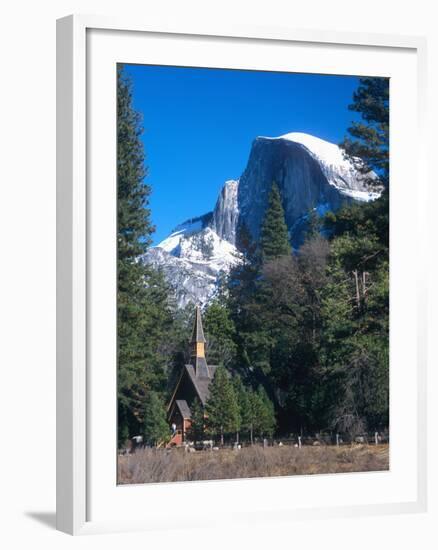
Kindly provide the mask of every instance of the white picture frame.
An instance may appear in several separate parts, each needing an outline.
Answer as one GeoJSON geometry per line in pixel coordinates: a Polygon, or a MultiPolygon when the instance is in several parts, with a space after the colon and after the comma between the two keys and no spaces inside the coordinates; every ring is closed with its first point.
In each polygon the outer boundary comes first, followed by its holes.
{"type": "MultiPolygon", "coordinates": [[[[115,413],[107,416],[108,428],[102,428],[102,445],[94,443],[99,436],[93,424],[97,417],[96,377],[102,382],[102,410],[115,409],[113,378],[103,379],[96,356],[95,316],[100,315],[93,269],[94,238],[98,215],[100,228],[111,228],[114,221],[114,184],[111,198],[97,209],[93,188],[88,185],[95,177],[93,132],[106,132],[114,128],[115,118],[106,129],[99,127],[99,119],[92,118],[93,86],[106,85],[105,76],[92,73],[99,62],[95,52],[104,51],[109,67],[120,54],[119,61],[141,62],[138,46],[142,39],[160,41],[168,63],[183,64],[184,48],[177,47],[196,41],[221,43],[217,56],[226,52],[234,57],[244,44],[250,60],[253,46],[260,49],[259,63],[271,64],[268,48],[300,47],[310,51],[314,48],[335,48],[339,59],[351,49],[364,51],[372,59],[363,66],[372,67],[373,59],[386,55],[399,59],[393,62],[401,67],[403,54],[409,57],[415,79],[411,82],[410,121],[417,143],[405,170],[416,180],[410,198],[402,190],[394,195],[391,216],[397,221],[397,207],[402,209],[407,200],[414,200],[416,223],[412,229],[419,243],[424,242],[425,221],[420,212],[425,211],[424,134],[425,110],[425,40],[417,37],[342,33],[258,27],[203,28],[152,27],[142,22],[102,17],[77,15],[59,19],[57,26],[57,408],[57,528],[67,533],[78,534],[136,529],[151,529],[174,525],[210,525],[210,519],[202,516],[190,519],[163,512],[166,498],[201,500],[211,493],[219,504],[229,501],[254,502],[255,495],[265,494],[267,502],[264,506],[249,505],[241,515],[231,506],[223,506],[223,521],[255,521],[291,518],[311,518],[422,511],[426,510],[426,297],[423,249],[418,247],[419,265],[394,283],[395,290],[406,283],[412,291],[405,305],[415,319],[406,326],[400,326],[398,346],[410,345],[399,354],[411,359],[412,371],[393,397],[396,404],[404,398],[410,399],[415,410],[412,428],[400,445],[413,460],[400,461],[400,478],[390,481],[390,475],[396,476],[398,466],[388,474],[388,493],[375,498],[353,498],[329,504],[323,500],[302,499],[300,505],[280,498],[277,506],[267,503],[291,478],[153,485],[146,489],[142,487],[107,487],[109,476],[97,481],[95,462],[99,461],[102,472],[110,472],[116,457],[107,451],[115,426],[115,413]],[[391,493],[403,476],[406,480],[403,498],[391,493]],[[118,55],[118,40],[129,35],[134,44],[125,44],[118,55]],[[413,330],[416,342],[403,343],[403,335],[413,330]],[[129,506],[139,508],[143,501],[143,514],[130,513],[129,506]],[[101,503],[112,499],[120,503],[106,509],[101,503]],[[154,507],[148,510],[151,500],[145,500],[145,489],[154,501],[154,507]],[[105,36],[102,44],[92,37],[105,36]],[[100,506],[99,513],[89,513],[100,506]]],[[[294,482],[294,493],[304,495],[306,482],[316,494],[333,486],[333,476],[304,477],[294,482]]],[[[383,478],[372,478],[373,474],[349,474],[362,476],[360,484],[377,487],[386,483],[383,478]]],[[[392,305],[398,318],[404,309],[391,293],[392,305]]],[[[114,87],[102,102],[110,110],[115,93],[114,87]]],[[[115,182],[115,164],[112,157],[105,168],[115,182]]],[[[115,255],[109,242],[106,255],[111,267],[115,255]]],[[[403,157],[403,142],[395,143],[399,160],[403,157]]],[[[404,177],[395,161],[390,173],[404,177]]],[[[399,271],[404,268],[396,255],[392,266],[399,271]]],[[[352,485],[352,479],[341,475],[339,484],[352,485]]],[[[114,294],[114,279],[103,291],[114,294]]],[[[339,72],[340,63],[336,64],[326,71],[339,72]]],[[[106,330],[110,330],[114,317],[110,314],[106,330]]],[[[391,339],[391,353],[398,351],[391,339]]],[[[115,137],[109,133],[107,147],[115,137]]],[[[214,66],[218,66],[220,57],[216,57],[214,66]]],[[[393,436],[397,441],[397,424],[393,436]]],[[[395,412],[391,403],[391,419],[395,412]]],[[[107,354],[114,354],[109,345],[107,354]]],[[[140,49],[146,57],[149,51],[140,49]]]]}

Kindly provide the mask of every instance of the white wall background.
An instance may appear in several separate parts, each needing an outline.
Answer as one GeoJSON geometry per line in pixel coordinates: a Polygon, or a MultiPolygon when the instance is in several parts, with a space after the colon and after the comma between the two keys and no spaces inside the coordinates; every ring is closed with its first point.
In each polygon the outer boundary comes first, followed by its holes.
{"type": "MultiPolygon", "coordinates": [[[[0,148],[1,154],[0,257],[0,543],[3,548],[92,548],[99,544],[109,549],[133,545],[154,548],[237,548],[241,546],[248,548],[353,548],[357,550],[373,548],[437,548],[438,493],[437,474],[430,468],[430,510],[428,514],[267,525],[255,525],[251,532],[236,529],[221,533],[220,524],[216,532],[170,531],[152,534],[140,533],[73,538],[54,531],[55,491],[55,77],[55,19],[71,13],[120,14],[138,15],[156,22],[173,20],[180,23],[213,21],[217,24],[285,25],[300,28],[424,35],[429,39],[429,159],[434,161],[438,110],[434,98],[438,97],[438,33],[433,1],[361,0],[264,1],[228,0],[162,0],[160,4],[147,0],[50,0],[17,0],[2,5],[1,17],[0,148]]],[[[438,295],[434,283],[437,279],[437,223],[433,205],[438,203],[438,182],[433,179],[431,169],[429,211],[430,220],[429,259],[430,290],[429,301],[429,423],[430,465],[438,463],[438,450],[435,423],[438,416],[437,355],[436,351],[438,295]]]]}

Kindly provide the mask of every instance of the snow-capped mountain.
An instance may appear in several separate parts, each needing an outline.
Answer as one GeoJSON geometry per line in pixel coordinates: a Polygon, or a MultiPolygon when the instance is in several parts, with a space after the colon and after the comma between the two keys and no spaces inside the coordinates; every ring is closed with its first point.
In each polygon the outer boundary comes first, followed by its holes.
{"type": "Polygon", "coordinates": [[[226,181],[220,193],[213,211],[178,225],[166,239],[148,251],[144,258],[146,262],[163,269],[168,280],[175,288],[179,307],[183,307],[189,303],[205,304],[214,296],[220,277],[239,261],[239,255],[236,245],[236,236],[239,224],[245,223],[254,239],[258,240],[273,180],[279,186],[292,245],[297,249],[302,243],[309,211],[313,209],[320,215],[330,210],[335,211],[343,204],[354,201],[369,201],[379,197],[379,190],[367,188],[364,177],[344,155],[341,147],[311,135],[302,133],[289,133],[279,137],[258,137],[253,142],[247,166],[240,179],[226,181]]]}
{"type": "Polygon", "coordinates": [[[179,308],[191,303],[199,303],[203,305],[209,301],[215,293],[221,274],[227,273],[232,265],[239,261],[239,255],[234,243],[238,216],[237,203],[237,181],[227,181],[222,189],[214,211],[200,217],[188,220],[175,228],[169,236],[155,247],[151,248],[145,256],[145,261],[158,268],[162,268],[167,279],[176,290],[177,301],[179,308]]]}

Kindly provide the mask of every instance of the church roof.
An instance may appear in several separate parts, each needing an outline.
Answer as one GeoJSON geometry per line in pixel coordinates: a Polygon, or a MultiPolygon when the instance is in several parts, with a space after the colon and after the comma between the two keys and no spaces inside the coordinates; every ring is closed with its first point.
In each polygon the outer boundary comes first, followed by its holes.
{"type": "Polygon", "coordinates": [[[168,407],[169,412],[172,408],[174,402],[182,414],[185,418],[190,418],[190,407],[185,399],[173,401],[177,397],[187,397],[190,403],[194,393],[190,390],[188,395],[182,395],[185,391],[185,380],[188,378],[202,404],[205,405],[210,395],[210,385],[216,372],[217,366],[213,365],[208,365],[204,353],[204,343],[206,343],[203,330],[200,307],[196,305],[194,323],[191,342],[192,346],[192,350],[191,363],[185,365],[174,391],[168,407]],[[183,388],[180,392],[181,383],[183,388]]]}
{"type": "Polygon", "coordinates": [[[201,316],[201,311],[200,306],[196,306],[195,313],[195,317],[192,335],[191,342],[192,343],[198,342],[202,342],[206,343],[206,341],[204,335],[201,316]]]}
{"type": "Polygon", "coordinates": [[[201,356],[195,356],[191,357],[191,364],[194,367],[196,376],[200,378],[204,377],[211,378],[209,368],[206,361],[205,357],[201,356]]]}
{"type": "Polygon", "coordinates": [[[176,400],[176,405],[178,408],[181,414],[184,419],[190,419],[191,417],[191,411],[189,405],[188,405],[186,400],[176,400]]]}
{"type": "Polygon", "coordinates": [[[216,371],[217,367],[216,365],[206,365],[208,376],[196,376],[196,372],[195,367],[191,364],[186,364],[185,368],[194,386],[203,405],[206,403],[210,394],[209,386],[213,379],[216,371]]]}

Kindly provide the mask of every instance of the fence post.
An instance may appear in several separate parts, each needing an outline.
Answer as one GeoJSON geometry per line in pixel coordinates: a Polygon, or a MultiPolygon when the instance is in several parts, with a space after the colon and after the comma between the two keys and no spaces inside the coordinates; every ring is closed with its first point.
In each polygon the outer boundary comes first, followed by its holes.
{"type": "Polygon", "coordinates": [[[378,432],[375,432],[375,445],[378,445],[378,432]]]}

